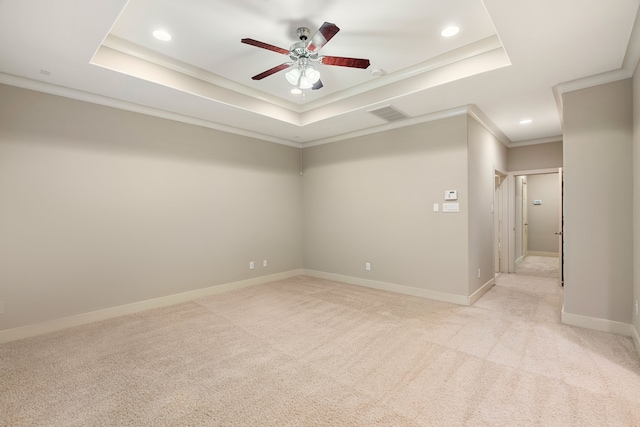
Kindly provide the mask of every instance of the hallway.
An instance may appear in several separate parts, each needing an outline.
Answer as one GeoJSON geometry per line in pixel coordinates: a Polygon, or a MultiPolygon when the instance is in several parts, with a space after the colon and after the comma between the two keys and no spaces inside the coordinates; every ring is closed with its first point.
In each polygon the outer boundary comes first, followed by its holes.
{"type": "Polygon", "coordinates": [[[523,261],[516,265],[516,274],[541,277],[551,277],[558,278],[559,272],[559,261],[557,257],[533,256],[526,256],[523,261]]]}

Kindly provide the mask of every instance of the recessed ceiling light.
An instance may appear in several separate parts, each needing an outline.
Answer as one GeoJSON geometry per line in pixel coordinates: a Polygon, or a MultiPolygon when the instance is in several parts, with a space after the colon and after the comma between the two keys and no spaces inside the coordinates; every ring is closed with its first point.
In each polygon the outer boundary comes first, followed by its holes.
{"type": "Polygon", "coordinates": [[[450,26],[441,31],[441,36],[446,37],[451,37],[457,34],[460,30],[460,28],[456,26],[450,26]]]}
{"type": "Polygon", "coordinates": [[[295,95],[301,94],[302,92],[302,90],[298,88],[292,88],[290,92],[295,95]]]}
{"type": "Polygon", "coordinates": [[[167,32],[163,30],[157,30],[153,31],[153,36],[159,40],[164,41],[168,41],[172,39],[171,35],[167,32]]]}
{"type": "Polygon", "coordinates": [[[519,123],[523,125],[532,123],[532,119],[524,119],[519,122],[519,123]]]}

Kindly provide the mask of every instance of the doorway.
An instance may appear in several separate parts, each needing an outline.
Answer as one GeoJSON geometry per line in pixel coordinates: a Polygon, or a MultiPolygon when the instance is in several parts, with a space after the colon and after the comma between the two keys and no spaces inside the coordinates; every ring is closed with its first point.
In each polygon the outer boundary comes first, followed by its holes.
{"type": "MultiPolygon", "coordinates": [[[[552,268],[562,284],[563,245],[562,226],[562,169],[549,169],[509,172],[509,236],[508,271],[515,274],[519,265],[529,257],[528,266],[535,265],[541,268],[552,268]]],[[[527,271],[527,267],[523,265],[520,269],[527,271]]]]}
{"type": "Polygon", "coordinates": [[[493,235],[494,245],[494,272],[496,275],[508,271],[507,254],[508,244],[507,221],[505,221],[508,211],[508,200],[507,185],[506,185],[508,174],[496,169],[494,172],[494,202],[492,207],[492,211],[494,220],[494,231],[493,235]]]}
{"type": "Polygon", "coordinates": [[[519,218],[519,222],[521,225],[520,233],[521,237],[521,246],[518,251],[520,255],[519,259],[522,260],[528,256],[528,236],[529,222],[528,215],[528,190],[527,181],[528,177],[526,175],[522,176],[519,176],[521,184],[521,199],[519,203],[520,207],[521,218],[519,218]]]}

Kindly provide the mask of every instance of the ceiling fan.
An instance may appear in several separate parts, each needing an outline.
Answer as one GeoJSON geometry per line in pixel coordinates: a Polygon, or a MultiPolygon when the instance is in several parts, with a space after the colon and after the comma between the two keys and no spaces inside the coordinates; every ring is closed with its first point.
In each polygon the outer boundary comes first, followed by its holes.
{"type": "Polygon", "coordinates": [[[293,44],[288,50],[249,38],[243,38],[241,42],[250,45],[269,50],[289,56],[291,60],[263,72],[252,77],[253,80],[260,80],[285,69],[293,68],[284,75],[290,83],[300,89],[309,89],[316,90],[323,87],[320,77],[320,73],[315,69],[311,63],[316,62],[326,65],[340,66],[365,69],[370,65],[370,61],[366,59],[319,55],[318,51],[341,30],[334,23],[324,22],[313,37],[309,40],[310,29],[303,27],[297,28],[297,34],[300,41],[293,44]]]}

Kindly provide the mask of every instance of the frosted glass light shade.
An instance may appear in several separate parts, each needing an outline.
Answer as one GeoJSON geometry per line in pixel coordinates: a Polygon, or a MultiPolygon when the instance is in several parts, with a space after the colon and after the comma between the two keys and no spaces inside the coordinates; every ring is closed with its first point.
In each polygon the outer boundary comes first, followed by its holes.
{"type": "Polygon", "coordinates": [[[309,82],[311,81],[303,75],[300,80],[300,86],[299,84],[300,89],[308,89],[312,88],[313,84],[313,83],[309,82]]]}
{"type": "Polygon", "coordinates": [[[300,78],[301,73],[300,69],[296,68],[293,68],[285,74],[285,76],[288,82],[293,85],[297,85],[300,78]]]}
{"type": "Polygon", "coordinates": [[[320,72],[311,67],[309,67],[304,70],[304,74],[307,80],[312,84],[316,83],[320,78],[320,72]]]}

